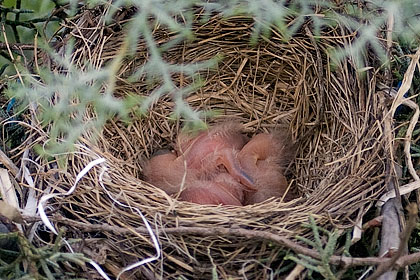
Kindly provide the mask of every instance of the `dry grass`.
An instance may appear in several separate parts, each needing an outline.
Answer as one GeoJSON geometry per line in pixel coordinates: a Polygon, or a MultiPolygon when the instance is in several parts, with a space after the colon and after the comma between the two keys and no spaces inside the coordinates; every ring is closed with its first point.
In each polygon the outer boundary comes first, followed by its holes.
{"type": "MultiPolygon", "coordinates": [[[[146,117],[134,119],[129,125],[116,119],[109,122],[96,141],[87,138],[81,139],[76,152],[69,156],[66,169],[59,170],[55,179],[49,174],[41,175],[37,179],[60,190],[71,188],[77,174],[91,161],[98,157],[106,157],[108,169],[104,177],[104,186],[120,201],[140,209],[154,226],[164,253],[163,258],[140,269],[144,277],[152,278],[163,274],[163,279],[171,279],[177,276],[203,277],[202,272],[209,279],[212,267],[216,267],[220,278],[263,278],[280,265],[278,255],[281,249],[264,241],[226,236],[171,235],[165,233],[165,229],[179,226],[214,227],[236,227],[270,232],[289,237],[309,234],[302,224],[307,222],[308,214],[314,215],[318,223],[327,227],[349,228],[363,215],[383,191],[385,138],[382,132],[383,105],[375,91],[375,77],[369,72],[358,76],[351,63],[345,62],[333,69],[327,52],[331,47],[340,46],[353,38],[340,28],[323,31],[322,38],[316,41],[304,31],[285,43],[274,29],[270,38],[262,38],[256,46],[249,45],[253,22],[243,16],[224,19],[215,16],[205,24],[196,24],[193,29],[197,40],[178,46],[165,54],[165,59],[171,63],[203,61],[219,54],[224,55],[217,68],[199,74],[206,84],[187,98],[189,105],[199,110],[216,110],[220,115],[205,121],[211,124],[232,117],[242,122],[250,135],[282,126],[289,127],[297,144],[296,158],[286,172],[292,189],[301,197],[285,204],[279,199],[260,204],[241,207],[205,206],[175,200],[156,188],[142,181],[141,161],[162,147],[170,147],[181,127],[181,122],[169,119],[174,103],[167,96],[154,105],[146,117]]],[[[144,226],[141,219],[131,211],[117,206],[104,194],[98,180],[100,168],[93,168],[80,183],[74,195],[58,200],[55,205],[63,216],[89,224],[107,224],[131,229],[144,226]]],[[[154,250],[149,236],[140,234],[120,235],[111,232],[85,233],[75,228],[68,228],[67,236],[85,238],[85,250],[107,245],[105,266],[110,272],[153,254],[154,250]]],[[[74,63],[81,65],[87,59],[99,68],[116,55],[122,43],[122,30],[109,33],[95,22],[96,18],[87,11],[70,28],[78,37],[74,63]]],[[[116,96],[124,96],[129,93],[147,96],[151,89],[145,81],[127,82],[127,77],[142,65],[147,57],[145,45],[141,43],[135,58],[125,61],[117,78],[116,96]]],[[[167,31],[156,29],[154,33],[161,43],[171,38],[167,31]]],[[[181,75],[172,77],[179,87],[192,82],[181,75]]],[[[37,138],[41,143],[46,138],[37,138]]]]}

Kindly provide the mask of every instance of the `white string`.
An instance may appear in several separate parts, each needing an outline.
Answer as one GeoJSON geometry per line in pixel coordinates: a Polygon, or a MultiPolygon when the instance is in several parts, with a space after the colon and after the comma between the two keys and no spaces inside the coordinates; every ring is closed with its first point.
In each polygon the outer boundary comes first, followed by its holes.
{"type": "Polygon", "coordinates": [[[124,268],[117,276],[117,280],[118,280],[121,275],[125,272],[145,264],[159,259],[161,256],[161,250],[160,245],[157,238],[152,229],[148,221],[147,220],[138,208],[134,207],[124,204],[119,201],[115,199],[105,187],[103,183],[103,175],[106,171],[107,169],[105,166],[99,176],[99,182],[101,186],[104,190],[107,195],[113,202],[122,207],[128,208],[133,211],[134,210],[136,211],[141,218],[147,229],[150,235],[154,245],[156,251],[156,255],[142,260],[138,262],[132,264],[124,268]]]}
{"type": "Polygon", "coordinates": [[[38,211],[40,215],[41,219],[44,223],[54,234],[58,235],[58,233],[45,214],[44,205],[48,200],[54,197],[61,196],[67,196],[73,193],[77,185],[77,184],[84,175],[93,167],[98,164],[105,162],[105,158],[99,158],[89,163],[77,176],[75,182],[68,192],[64,193],[59,193],[49,194],[42,196],[38,205],[38,211]]]}
{"type": "MultiPolygon", "coordinates": [[[[101,172],[99,178],[99,182],[101,186],[104,190],[109,198],[115,203],[122,207],[128,208],[137,212],[142,219],[150,235],[156,250],[156,255],[145,259],[130,265],[121,270],[117,277],[117,280],[123,273],[132,269],[153,261],[159,259],[161,255],[161,251],[159,243],[157,238],[149,224],[147,220],[138,208],[134,207],[124,204],[113,198],[109,191],[105,187],[103,183],[103,175],[108,168],[104,167],[101,172]]],[[[50,221],[45,213],[45,205],[48,200],[55,197],[60,196],[67,196],[73,193],[78,183],[86,174],[93,167],[106,161],[104,158],[98,158],[87,165],[76,177],[75,183],[73,185],[66,193],[61,193],[49,194],[42,196],[38,205],[38,211],[40,215],[41,219],[47,228],[55,234],[58,235],[58,233],[55,228],[50,221]]],[[[108,276],[97,263],[91,260],[89,262],[105,280],[111,280],[108,276]]],[[[74,252],[69,243],[64,239],[62,239],[72,253],[74,252]]]]}

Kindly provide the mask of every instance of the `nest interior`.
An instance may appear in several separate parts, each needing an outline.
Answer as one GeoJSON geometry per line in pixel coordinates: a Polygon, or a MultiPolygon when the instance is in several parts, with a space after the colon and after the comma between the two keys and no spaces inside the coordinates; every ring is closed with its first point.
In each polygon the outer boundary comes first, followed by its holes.
{"type": "MultiPolygon", "coordinates": [[[[270,37],[261,36],[255,45],[250,44],[253,20],[243,17],[222,18],[216,15],[204,23],[198,22],[193,25],[195,40],[178,45],[164,54],[165,60],[171,63],[199,62],[222,54],[217,68],[199,73],[204,85],[185,99],[193,109],[217,112],[216,116],[205,120],[210,124],[230,119],[240,120],[249,135],[285,126],[289,127],[296,144],[296,156],[286,173],[292,190],[300,195],[298,199],[285,203],[278,199],[243,207],[207,206],[178,201],[142,180],[141,162],[159,148],[170,147],[183,124],[170,118],[174,105],[170,97],[163,97],[152,106],[146,117],[135,119],[128,124],[117,119],[109,121],[97,140],[82,139],[79,151],[71,156],[66,172],[60,173],[60,188],[71,188],[77,174],[90,162],[99,156],[107,159],[107,170],[102,180],[104,187],[116,198],[127,205],[140,209],[156,231],[163,253],[162,258],[135,271],[146,277],[201,277],[212,274],[214,268],[221,278],[263,278],[271,273],[280,273],[283,264],[281,248],[263,240],[237,236],[225,236],[211,232],[215,228],[244,228],[256,231],[266,231],[288,237],[307,234],[309,230],[301,226],[312,214],[318,223],[326,227],[348,228],[367,211],[373,200],[378,198],[382,191],[384,168],[382,159],[384,141],[378,121],[384,116],[379,98],[375,93],[375,78],[368,75],[358,75],[350,62],[345,61],[333,67],[329,55],[330,48],[350,42],[353,38],[341,28],[324,30],[319,39],[315,39],[304,30],[286,42],[274,28],[270,37]],[[204,234],[198,234],[184,228],[199,228],[209,230],[204,234]]],[[[68,236],[83,236],[86,246],[82,250],[103,265],[112,273],[139,259],[155,254],[149,235],[143,231],[133,229],[145,229],[142,219],[129,208],[119,207],[105,194],[99,183],[100,168],[93,168],[79,184],[75,194],[60,201],[60,211],[65,217],[88,224],[107,224],[130,230],[121,234],[111,231],[92,232],[74,228],[67,231],[68,236]],[[105,248],[105,257],[99,261],[92,248],[105,248]]],[[[76,41],[77,50],[74,61],[82,65],[87,58],[95,65],[103,65],[116,55],[122,43],[122,30],[105,37],[90,10],[74,22],[79,31],[91,44],[86,44],[81,38],[76,41]]],[[[126,77],[144,64],[148,56],[146,44],[140,42],[135,58],[124,61],[117,78],[116,97],[134,93],[146,97],[152,90],[146,80],[128,82],[126,77]]],[[[154,34],[161,43],[171,39],[171,35],[163,30],[155,29],[154,34]]],[[[192,81],[180,75],[173,75],[174,82],[181,88],[192,81]]]]}

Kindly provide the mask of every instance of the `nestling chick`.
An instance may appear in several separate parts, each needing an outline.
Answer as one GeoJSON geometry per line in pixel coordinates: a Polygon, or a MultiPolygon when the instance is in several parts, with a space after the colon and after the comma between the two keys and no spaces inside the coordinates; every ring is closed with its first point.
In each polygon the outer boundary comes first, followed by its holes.
{"type": "Polygon", "coordinates": [[[244,196],[246,188],[241,183],[234,179],[230,174],[226,172],[224,172],[217,174],[213,180],[213,181],[223,186],[223,188],[227,191],[238,200],[242,203],[243,203],[245,196],[244,196]]]}
{"type": "Polygon", "coordinates": [[[232,122],[227,122],[215,126],[207,131],[202,132],[195,137],[185,134],[180,134],[177,143],[177,151],[179,156],[183,156],[186,162],[188,168],[196,169],[200,174],[214,174],[222,166],[237,180],[251,190],[256,190],[251,177],[246,174],[241,168],[237,158],[238,151],[245,145],[247,138],[241,132],[241,127],[238,123],[232,122]]]}
{"type": "MultiPolygon", "coordinates": [[[[218,149],[225,148],[231,148],[239,150],[243,147],[248,140],[246,136],[241,133],[242,128],[240,124],[236,122],[225,122],[216,125],[208,130],[201,132],[197,135],[186,133],[180,133],[177,139],[175,150],[180,154],[185,154],[189,153],[191,157],[203,158],[206,155],[218,149]]],[[[190,160],[194,163],[197,163],[192,159],[190,160]]]]}
{"type": "MultiPolygon", "coordinates": [[[[280,197],[285,194],[287,187],[287,181],[283,174],[285,165],[289,159],[292,152],[290,143],[284,133],[279,132],[258,134],[247,143],[248,138],[242,134],[240,124],[232,122],[227,122],[215,126],[196,135],[182,133],[178,136],[175,151],[155,155],[144,165],[144,174],[147,181],[160,188],[169,194],[174,194],[179,192],[183,183],[183,189],[179,196],[181,200],[202,204],[244,205],[261,202],[271,197],[280,197]]],[[[286,199],[291,197],[287,194],[286,199]]]]}
{"type": "MultiPolygon", "coordinates": [[[[178,137],[177,142],[177,152],[168,152],[156,155],[146,162],[143,172],[148,182],[162,189],[169,194],[177,193],[180,189],[182,182],[185,183],[184,187],[189,186],[194,186],[196,180],[207,180],[207,177],[213,177],[221,172],[229,171],[237,181],[242,181],[251,190],[255,190],[253,183],[248,175],[241,170],[239,162],[236,157],[236,155],[246,142],[247,138],[241,132],[241,126],[237,123],[230,122],[217,125],[207,131],[202,132],[194,137],[190,135],[181,133],[178,137]]],[[[237,188],[243,185],[237,184],[237,188]]]]}
{"type": "Polygon", "coordinates": [[[185,168],[185,165],[182,157],[177,157],[176,152],[167,152],[162,154],[154,155],[145,165],[143,169],[143,173],[146,178],[146,181],[160,188],[165,191],[169,195],[177,193],[180,189],[183,179],[185,183],[192,181],[197,180],[198,176],[197,170],[185,168]]]}
{"type": "Polygon", "coordinates": [[[198,180],[194,181],[192,185],[187,187],[180,195],[181,200],[187,201],[199,204],[214,205],[220,205],[218,204],[227,205],[231,205],[242,206],[242,202],[238,199],[230,192],[226,189],[226,185],[222,183],[212,181],[208,180],[198,180]]]}
{"type": "Polygon", "coordinates": [[[238,158],[242,169],[253,179],[257,188],[257,192],[248,192],[245,196],[244,204],[252,204],[261,202],[271,197],[282,197],[286,191],[288,185],[286,179],[283,174],[285,165],[288,161],[291,153],[290,145],[287,141],[285,136],[280,132],[275,132],[273,133],[266,133],[255,135],[242,149],[238,154],[238,158]]]}

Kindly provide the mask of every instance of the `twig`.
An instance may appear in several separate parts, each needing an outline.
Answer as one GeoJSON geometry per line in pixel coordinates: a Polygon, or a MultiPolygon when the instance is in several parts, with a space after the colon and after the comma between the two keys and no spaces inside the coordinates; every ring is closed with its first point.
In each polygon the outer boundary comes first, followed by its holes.
{"type": "Polygon", "coordinates": [[[362,230],[365,231],[367,229],[381,226],[383,220],[383,216],[381,215],[382,216],[378,216],[370,220],[364,224],[363,223],[362,230]]]}
{"type": "Polygon", "coordinates": [[[388,16],[387,27],[386,40],[387,44],[387,52],[388,56],[390,55],[390,51],[392,47],[393,40],[392,39],[394,26],[395,18],[394,20],[394,16],[391,12],[388,16]]]}
{"type": "Polygon", "coordinates": [[[35,11],[26,9],[14,8],[6,7],[2,5],[0,5],[0,12],[4,14],[7,13],[21,14],[22,13],[35,13],[33,12],[35,11]]]}
{"type": "MultiPolygon", "coordinates": [[[[34,49],[34,45],[32,44],[15,43],[13,44],[9,44],[10,49],[13,50],[32,50],[34,49]]],[[[8,47],[6,43],[2,42],[0,42],[0,49],[8,49],[8,47]]]]}
{"type": "Polygon", "coordinates": [[[286,280],[294,280],[300,276],[302,272],[306,268],[303,265],[299,264],[298,263],[295,267],[289,274],[285,279],[286,280]]]}
{"type": "MultiPolygon", "coordinates": [[[[17,43],[21,43],[19,33],[17,29],[17,26],[11,26],[12,29],[14,34],[15,40],[17,43]]],[[[21,10],[21,0],[17,0],[16,3],[16,9],[21,10]]],[[[20,21],[20,16],[21,12],[17,12],[15,15],[15,21],[20,21]]]]}
{"type": "MultiPolygon", "coordinates": [[[[403,104],[409,107],[415,111],[414,114],[410,120],[409,125],[407,129],[406,136],[404,140],[404,151],[406,156],[407,164],[410,173],[415,180],[420,180],[420,179],[416,172],[412,162],[410,148],[411,150],[411,141],[413,132],[415,127],[418,122],[420,114],[419,106],[414,102],[411,100],[404,99],[402,103],[403,104]]],[[[419,203],[420,201],[416,201],[419,203]]]]}
{"type": "MultiPolygon", "coordinates": [[[[250,239],[267,240],[277,244],[281,246],[289,248],[298,254],[302,254],[320,260],[321,256],[317,251],[303,246],[286,238],[273,233],[236,228],[210,227],[212,228],[181,226],[174,228],[166,228],[162,229],[166,234],[179,235],[221,236],[230,236],[241,237],[250,239]]],[[[97,232],[104,231],[119,235],[129,234],[135,231],[140,234],[148,234],[146,227],[138,227],[133,229],[123,228],[106,224],[88,224],[76,221],[56,215],[55,215],[49,220],[81,229],[85,232],[97,232]]],[[[333,255],[329,261],[330,264],[341,265],[346,268],[358,266],[374,265],[378,265],[386,263],[391,260],[390,258],[372,257],[360,258],[356,258],[333,255]]],[[[405,266],[420,261],[420,252],[398,258],[393,264],[396,270],[405,266]]],[[[22,216],[26,222],[33,222],[40,221],[40,217],[22,216]]]]}
{"type": "Polygon", "coordinates": [[[16,72],[22,85],[24,85],[24,81],[17,66],[15,62],[16,62],[11,50],[10,47],[7,37],[7,33],[6,32],[4,23],[0,23],[1,28],[1,32],[2,32],[5,43],[5,44],[7,47],[8,53],[10,57],[11,62],[12,62],[16,72]]]}
{"type": "MultiPolygon", "coordinates": [[[[385,203],[382,209],[383,213],[383,219],[381,231],[381,243],[380,247],[379,256],[389,256],[391,252],[397,249],[401,245],[399,237],[401,232],[401,228],[399,214],[399,204],[397,199],[391,199],[385,203]]],[[[387,280],[396,279],[397,271],[393,270],[390,270],[380,276],[380,279],[387,280]]]]}
{"type": "MultiPolygon", "coordinates": [[[[382,210],[383,219],[381,233],[381,244],[379,254],[381,256],[389,255],[392,250],[396,250],[400,245],[400,234],[404,225],[404,217],[402,211],[401,199],[399,198],[390,199],[383,205],[382,210]]],[[[397,177],[398,178],[402,175],[399,166],[394,165],[393,159],[388,159],[386,164],[387,176],[386,184],[388,191],[395,190],[398,185],[397,177]],[[393,170],[396,176],[392,176],[391,170],[393,170]]],[[[378,277],[381,280],[395,280],[397,275],[397,270],[390,270],[378,277]]]]}
{"type": "MultiPolygon", "coordinates": [[[[391,109],[391,117],[393,117],[395,113],[397,107],[402,104],[407,106],[416,111],[410,121],[409,126],[407,129],[405,140],[404,150],[406,157],[407,162],[406,162],[408,169],[410,173],[416,181],[420,180],[420,179],[415,170],[412,163],[410,150],[411,144],[411,139],[414,128],[419,118],[420,112],[418,105],[414,102],[408,99],[404,98],[405,93],[410,89],[416,68],[417,65],[420,59],[420,47],[413,56],[409,66],[404,76],[402,83],[395,96],[391,109]]],[[[420,204],[420,194],[417,190],[417,203],[420,204]]]]}
{"type": "MultiPolygon", "coordinates": [[[[397,262],[404,253],[405,247],[412,232],[416,225],[416,221],[418,213],[418,209],[417,204],[411,203],[407,208],[409,216],[408,220],[407,225],[403,233],[399,247],[395,254],[391,258],[379,265],[377,269],[367,280],[373,280],[378,278],[379,276],[393,268],[397,262]]],[[[417,258],[416,262],[419,260],[417,258]]]]}
{"type": "Polygon", "coordinates": [[[414,127],[418,120],[420,114],[418,105],[414,102],[408,99],[404,98],[405,93],[410,89],[418,61],[420,60],[420,47],[414,55],[405,74],[401,85],[396,94],[392,94],[395,93],[391,91],[391,94],[395,96],[391,109],[391,117],[393,117],[395,113],[397,107],[403,104],[416,111],[411,119],[406,135],[404,151],[406,155],[407,161],[407,165],[411,174],[415,180],[420,180],[412,165],[411,158],[410,150],[411,138],[414,127]]]}
{"type": "Polygon", "coordinates": [[[415,190],[420,189],[420,181],[414,181],[412,182],[407,184],[393,190],[386,193],[380,197],[376,204],[377,207],[383,206],[385,202],[392,198],[399,197],[400,195],[404,195],[409,193],[415,190]],[[397,196],[396,194],[396,189],[398,192],[397,196]]]}
{"type": "Polygon", "coordinates": [[[48,15],[47,17],[37,18],[26,21],[19,21],[5,20],[4,22],[5,24],[13,27],[14,26],[20,26],[32,29],[36,28],[35,24],[38,23],[42,23],[48,21],[60,21],[63,19],[56,17],[52,17],[51,19],[48,15]]]}
{"type": "Polygon", "coordinates": [[[420,47],[412,57],[412,59],[405,74],[401,85],[397,92],[395,97],[390,111],[391,115],[391,117],[393,117],[398,106],[402,104],[402,101],[404,98],[405,93],[410,89],[414,75],[416,67],[417,64],[420,59],[420,47]]]}
{"type": "Polygon", "coordinates": [[[0,150],[0,161],[12,174],[15,178],[18,175],[19,171],[19,170],[15,164],[10,160],[4,152],[0,150]]]}

